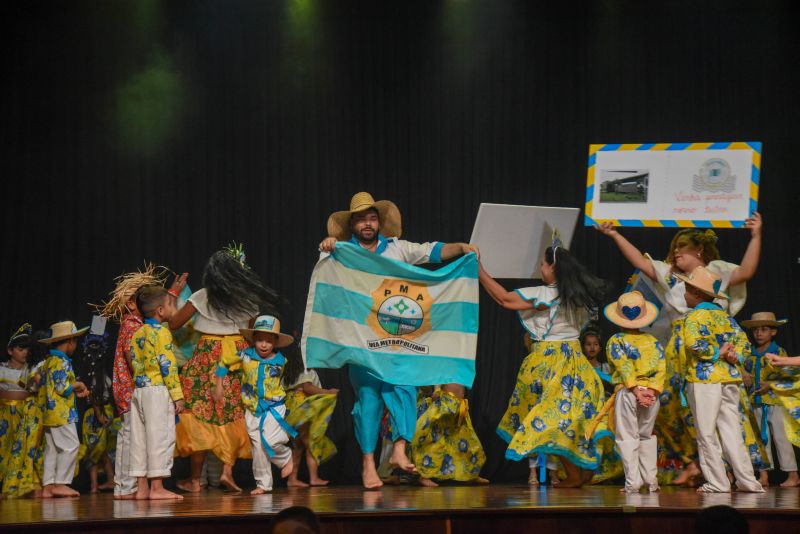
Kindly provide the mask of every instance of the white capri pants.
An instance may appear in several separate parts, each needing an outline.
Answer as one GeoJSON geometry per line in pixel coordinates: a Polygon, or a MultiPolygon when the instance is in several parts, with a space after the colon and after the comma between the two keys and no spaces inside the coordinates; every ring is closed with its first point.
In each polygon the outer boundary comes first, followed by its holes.
{"type": "Polygon", "coordinates": [[[79,451],[80,443],[75,422],[60,426],[46,427],[45,432],[45,449],[43,465],[43,486],[58,484],[68,485],[72,483],[79,451]]]}
{"type": "MultiPolygon", "coordinates": [[[[267,443],[275,453],[270,459],[261,442],[259,424],[260,418],[252,414],[248,409],[245,413],[245,421],[252,448],[253,466],[253,473],[258,487],[266,491],[272,491],[273,480],[270,462],[274,463],[278,468],[282,468],[291,460],[292,452],[288,444],[289,436],[272,415],[267,415],[263,428],[263,435],[267,443]]],[[[273,408],[284,418],[286,411],[284,404],[273,408]]]]}
{"type": "Polygon", "coordinates": [[[134,389],[130,414],[131,423],[130,446],[130,468],[128,475],[132,477],[162,478],[170,476],[172,467],[176,436],[175,429],[175,410],[173,402],[166,387],[161,385],[134,389]]]}

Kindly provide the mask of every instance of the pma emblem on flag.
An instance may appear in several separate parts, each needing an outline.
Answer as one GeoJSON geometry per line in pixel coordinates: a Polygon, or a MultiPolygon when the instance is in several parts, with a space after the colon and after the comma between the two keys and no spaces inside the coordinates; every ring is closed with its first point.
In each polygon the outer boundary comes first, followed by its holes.
{"type": "Polygon", "coordinates": [[[428,353],[428,347],[412,341],[430,330],[431,326],[429,315],[432,302],[427,286],[402,280],[390,279],[385,279],[377,289],[372,292],[373,306],[367,323],[380,339],[368,341],[367,346],[371,349],[392,348],[396,349],[403,348],[422,353],[428,353]]]}

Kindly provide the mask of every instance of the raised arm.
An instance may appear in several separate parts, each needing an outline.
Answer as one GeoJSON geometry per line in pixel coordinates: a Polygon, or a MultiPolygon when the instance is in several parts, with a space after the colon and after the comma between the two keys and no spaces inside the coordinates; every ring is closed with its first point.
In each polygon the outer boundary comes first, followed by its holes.
{"type": "Polygon", "coordinates": [[[508,291],[504,288],[486,272],[482,265],[479,264],[479,281],[493,299],[501,306],[507,309],[514,310],[528,310],[534,308],[531,302],[525,300],[517,293],[512,291],[508,291]]]}
{"type": "Polygon", "coordinates": [[[187,301],[172,317],[169,321],[169,326],[170,330],[177,330],[186,324],[196,312],[197,310],[193,304],[187,301]]]}
{"type": "Polygon", "coordinates": [[[751,238],[739,267],[732,272],[729,285],[734,286],[749,281],[755,274],[759,263],[761,250],[762,222],[761,216],[757,211],[751,217],[747,219],[745,227],[751,229],[751,238]]]}
{"type": "Polygon", "coordinates": [[[612,238],[620,251],[633,267],[639,270],[652,280],[656,280],[657,275],[651,262],[631,243],[616,230],[612,223],[608,222],[604,222],[599,225],[595,225],[595,228],[602,233],[612,238]]]}

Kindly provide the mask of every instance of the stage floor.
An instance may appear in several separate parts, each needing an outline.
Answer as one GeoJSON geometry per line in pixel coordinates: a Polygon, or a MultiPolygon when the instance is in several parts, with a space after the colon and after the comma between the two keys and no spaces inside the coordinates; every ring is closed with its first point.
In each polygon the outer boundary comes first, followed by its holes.
{"type": "Polygon", "coordinates": [[[356,524],[360,520],[391,520],[395,524],[405,518],[409,527],[416,525],[427,532],[423,525],[447,524],[444,532],[477,531],[473,529],[455,528],[456,524],[468,524],[477,527],[481,518],[494,518],[489,525],[511,518],[561,516],[560,524],[565,524],[565,517],[582,517],[591,524],[599,518],[644,516],[660,522],[669,517],[689,519],[701,508],[721,504],[736,507],[751,520],[782,519],[780,524],[796,526],[795,532],[800,531],[800,489],[769,488],[766,493],[698,494],[688,489],[667,488],[656,494],[621,495],[616,487],[608,486],[577,489],[532,488],[526,485],[490,485],[486,486],[447,486],[436,488],[409,486],[389,486],[371,492],[355,487],[339,487],[277,490],[270,494],[254,497],[244,494],[232,494],[210,489],[199,494],[186,494],[184,501],[114,501],[110,494],[85,495],[75,499],[28,499],[0,501],[0,530],[17,529],[44,529],[49,532],[70,530],[93,531],[127,531],[157,527],[175,532],[184,530],[196,532],[217,529],[226,524],[266,523],[272,515],[287,507],[297,505],[307,506],[319,514],[323,524],[323,531],[343,531],[338,525],[356,524]]]}

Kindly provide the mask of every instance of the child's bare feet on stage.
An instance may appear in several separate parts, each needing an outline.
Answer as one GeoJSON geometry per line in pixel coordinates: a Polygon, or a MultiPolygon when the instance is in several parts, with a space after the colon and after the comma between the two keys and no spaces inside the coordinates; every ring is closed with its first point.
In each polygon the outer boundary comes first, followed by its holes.
{"type": "Polygon", "coordinates": [[[311,478],[309,482],[311,486],[317,487],[322,486],[327,486],[329,483],[329,481],[316,477],[318,478],[311,478]]]}
{"type": "Polygon", "coordinates": [[[148,486],[140,484],[139,487],[134,495],[135,500],[148,500],[149,498],[150,491],[148,486]]]}
{"type": "Polygon", "coordinates": [[[768,472],[765,470],[761,470],[759,473],[758,482],[765,488],[769,486],[768,477],[768,472]]]}
{"type": "MultiPolygon", "coordinates": [[[[797,471],[788,472],[788,476],[787,480],[780,484],[780,487],[787,488],[800,486],[800,478],[797,471]]],[[[766,486],[762,482],[762,486],[766,486]]]]}
{"type": "Polygon", "coordinates": [[[114,484],[112,480],[111,482],[107,482],[98,486],[97,489],[100,491],[109,491],[114,489],[114,484]]]}
{"type": "Polygon", "coordinates": [[[251,490],[250,495],[253,496],[258,495],[262,495],[267,493],[267,491],[262,488],[258,487],[254,488],[256,489],[251,490]]]}
{"type": "Polygon", "coordinates": [[[565,489],[574,488],[580,488],[584,483],[582,477],[578,477],[571,479],[569,477],[563,480],[560,480],[558,484],[553,484],[552,487],[555,488],[567,488],[565,489]]]}
{"type": "Polygon", "coordinates": [[[236,484],[231,475],[224,473],[220,476],[220,485],[224,486],[228,491],[240,493],[243,490],[236,484]]]}
{"type": "Polygon", "coordinates": [[[287,464],[282,468],[281,469],[281,478],[285,478],[290,476],[292,473],[294,469],[294,465],[293,461],[290,456],[290,458],[287,464]]]}
{"type": "Polygon", "coordinates": [[[80,493],[66,485],[60,484],[56,484],[52,486],[52,492],[53,496],[58,497],[72,498],[80,496],[80,493]]]}
{"type": "Polygon", "coordinates": [[[695,462],[690,462],[678,476],[673,480],[672,485],[686,485],[690,487],[694,481],[701,473],[699,468],[695,462]]]}
{"type": "Polygon", "coordinates": [[[182,500],[185,498],[183,496],[173,492],[165,489],[163,487],[158,489],[151,489],[149,493],[149,500],[182,500]]]}
{"type": "Polygon", "coordinates": [[[203,489],[198,479],[194,479],[190,478],[176,482],[176,486],[183,491],[191,493],[198,493],[203,489]]]}
{"type": "Polygon", "coordinates": [[[302,488],[309,487],[310,485],[296,478],[292,479],[290,476],[290,478],[287,482],[287,486],[290,487],[302,488]]]}
{"type": "Polygon", "coordinates": [[[136,493],[130,493],[132,494],[119,495],[115,495],[113,496],[114,500],[132,500],[136,499],[136,493]]]}
{"type": "Polygon", "coordinates": [[[51,498],[55,497],[52,490],[53,490],[53,485],[51,484],[49,485],[45,485],[42,490],[42,498],[51,498]]]}
{"type": "Polygon", "coordinates": [[[437,483],[430,479],[422,477],[419,481],[420,485],[426,487],[436,487],[440,486],[437,483]]]}

